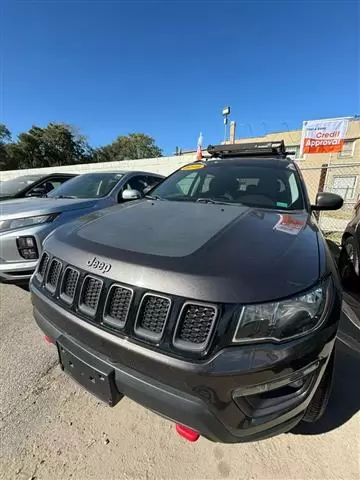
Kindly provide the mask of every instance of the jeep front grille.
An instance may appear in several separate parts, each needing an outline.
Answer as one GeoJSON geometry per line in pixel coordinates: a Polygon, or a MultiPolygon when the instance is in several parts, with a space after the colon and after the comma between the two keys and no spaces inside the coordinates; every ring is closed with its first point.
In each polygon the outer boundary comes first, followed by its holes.
{"type": "Polygon", "coordinates": [[[45,276],[46,271],[49,261],[50,257],[49,256],[46,252],[44,252],[40,260],[36,274],[39,279],[39,280],[43,280],[45,276]]]}
{"type": "Polygon", "coordinates": [[[67,303],[71,304],[73,302],[74,298],[79,277],[79,272],[71,267],[67,267],[65,270],[62,281],[60,292],[60,298],[67,303]]]}
{"type": "MultiPolygon", "coordinates": [[[[83,314],[88,320],[96,323],[98,327],[120,336],[125,335],[130,339],[137,341],[143,340],[153,342],[158,349],[177,354],[181,351],[190,356],[204,356],[210,353],[210,348],[217,322],[220,316],[227,309],[226,305],[218,306],[214,304],[194,301],[183,298],[167,296],[161,294],[147,292],[140,288],[118,284],[107,278],[102,279],[79,268],[65,263],[44,251],[39,263],[35,280],[41,288],[45,289],[52,300],[76,315],[83,314]]],[[[222,342],[221,337],[214,347],[218,349],[222,342]]]]}
{"type": "Polygon", "coordinates": [[[85,278],[82,286],[79,303],[79,309],[84,313],[90,316],[95,316],[99,302],[103,283],[101,279],[88,275],[85,278]]]}
{"type": "Polygon", "coordinates": [[[116,284],[111,286],[108,294],[105,306],[103,321],[119,328],[122,328],[125,324],[127,319],[131,304],[134,293],[132,289],[121,286],[116,284]]]}
{"type": "Polygon", "coordinates": [[[156,341],[161,339],[170,311],[171,305],[171,301],[169,298],[150,294],[145,294],[141,301],[136,320],[135,331],[137,335],[156,341]]]}
{"type": "Polygon", "coordinates": [[[46,287],[51,293],[55,292],[58,282],[61,270],[62,264],[59,260],[55,259],[52,259],[52,260],[49,267],[46,280],[46,287]]]}
{"type": "Polygon", "coordinates": [[[180,314],[180,317],[175,331],[173,343],[178,349],[193,351],[202,351],[207,347],[216,321],[218,310],[216,306],[193,303],[185,303],[180,314]]]}

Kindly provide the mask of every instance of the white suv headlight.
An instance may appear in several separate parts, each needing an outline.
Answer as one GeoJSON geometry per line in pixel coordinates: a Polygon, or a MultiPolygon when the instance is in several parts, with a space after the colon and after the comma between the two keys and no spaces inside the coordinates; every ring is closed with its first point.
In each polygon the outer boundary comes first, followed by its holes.
{"type": "Polygon", "coordinates": [[[0,221],[0,231],[2,231],[20,228],[36,225],[53,221],[57,215],[51,214],[47,215],[44,215],[32,217],[26,217],[18,218],[10,220],[6,220],[0,221]]]}
{"type": "Polygon", "coordinates": [[[241,312],[237,327],[233,338],[233,342],[238,343],[262,340],[270,340],[281,341],[308,334],[313,330],[319,327],[322,322],[330,294],[330,290],[332,285],[331,281],[327,281],[320,284],[310,291],[292,298],[277,302],[244,306],[241,312]]]}

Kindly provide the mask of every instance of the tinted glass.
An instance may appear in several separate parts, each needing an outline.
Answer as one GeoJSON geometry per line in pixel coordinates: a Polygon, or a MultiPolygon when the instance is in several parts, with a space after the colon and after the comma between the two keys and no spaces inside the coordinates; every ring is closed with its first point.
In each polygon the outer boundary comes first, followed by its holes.
{"type": "Polygon", "coordinates": [[[108,195],[117,184],[123,176],[123,174],[117,173],[95,173],[91,174],[84,174],[69,180],[59,187],[51,191],[47,196],[50,197],[75,198],[100,198],[108,195]]]}
{"type": "Polygon", "coordinates": [[[40,179],[42,175],[37,176],[35,175],[24,176],[18,177],[14,179],[2,182],[0,182],[0,197],[3,196],[14,195],[29,186],[36,181],[40,179]]]}
{"type": "Polygon", "coordinates": [[[203,167],[195,170],[189,170],[185,167],[171,176],[150,193],[154,196],[158,196],[165,200],[184,201],[213,201],[267,208],[288,210],[303,209],[304,205],[298,174],[292,165],[285,165],[283,167],[232,164],[234,165],[213,164],[209,163],[203,167]]]}
{"type": "Polygon", "coordinates": [[[54,179],[49,182],[51,185],[53,190],[54,189],[60,187],[62,184],[69,180],[70,179],[64,178],[62,179],[54,179]]]}
{"type": "Polygon", "coordinates": [[[44,195],[48,195],[51,191],[60,186],[64,183],[69,180],[69,178],[63,177],[60,178],[56,177],[52,177],[51,180],[46,180],[45,182],[39,183],[32,189],[27,192],[26,196],[34,196],[35,192],[44,195]]]}
{"type": "Polygon", "coordinates": [[[129,179],[126,183],[124,187],[124,189],[135,190],[139,191],[141,193],[149,186],[148,177],[146,176],[137,175],[129,179]]]}

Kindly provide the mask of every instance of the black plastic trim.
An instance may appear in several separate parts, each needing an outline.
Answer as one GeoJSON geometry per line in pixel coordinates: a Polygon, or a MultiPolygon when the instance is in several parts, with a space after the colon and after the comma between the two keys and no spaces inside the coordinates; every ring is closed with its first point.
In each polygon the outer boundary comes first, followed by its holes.
{"type": "Polygon", "coordinates": [[[64,269],[64,270],[61,281],[60,288],[60,293],[59,295],[60,299],[70,306],[73,304],[76,294],[76,289],[77,289],[80,276],[80,274],[79,270],[69,265],[64,269]],[[71,270],[77,273],[77,277],[75,286],[75,290],[74,295],[72,298],[65,294],[64,291],[64,283],[66,276],[67,270],[71,270]]]}
{"type": "Polygon", "coordinates": [[[134,290],[128,287],[118,283],[113,283],[108,289],[104,305],[102,317],[102,321],[106,324],[108,324],[113,327],[122,329],[125,325],[127,321],[132,304],[134,297],[134,290]],[[131,292],[131,296],[127,310],[125,320],[122,322],[108,314],[108,310],[109,304],[111,300],[111,294],[113,289],[120,288],[131,292]]]}
{"type": "Polygon", "coordinates": [[[92,318],[94,318],[95,317],[97,312],[104,283],[102,279],[96,276],[89,274],[84,277],[84,278],[82,282],[79,296],[78,305],[79,310],[86,315],[92,318]],[[88,307],[82,303],[82,299],[84,287],[88,278],[89,279],[91,278],[100,282],[101,286],[100,287],[100,292],[98,297],[97,300],[95,309],[92,309],[88,307]]]}

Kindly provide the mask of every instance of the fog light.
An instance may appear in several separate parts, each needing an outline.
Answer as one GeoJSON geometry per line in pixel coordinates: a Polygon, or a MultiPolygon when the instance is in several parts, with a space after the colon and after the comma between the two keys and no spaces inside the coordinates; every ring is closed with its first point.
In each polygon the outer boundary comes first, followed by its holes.
{"type": "Polygon", "coordinates": [[[22,237],[18,237],[17,240],[17,246],[19,253],[24,259],[29,260],[34,260],[38,258],[38,251],[35,238],[32,236],[26,236],[22,237]]]}
{"type": "Polygon", "coordinates": [[[284,377],[265,383],[252,386],[247,386],[236,389],[233,393],[233,398],[253,395],[260,394],[274,390],[279,389],[285,386],[290,386],[294,388],[298,388],[302,386],[306,381],[306,377],[318,369],[321,362],[317,361],[303,369],[293,373],[292,375],[284,377]]]}
{"type": "Polygon", "coordinates": [[[32,248],[36,246],[35,240],[34,237],[19,237],[18,240],[18,247],[22,249],[23,248],[32,248]]]}
{"type": "Polygon", "coordinates": [[[20,254],[24,257],[22,258],[29,259],[37,259],[37,253],[36,249],[21,249],[20,254]]]}

